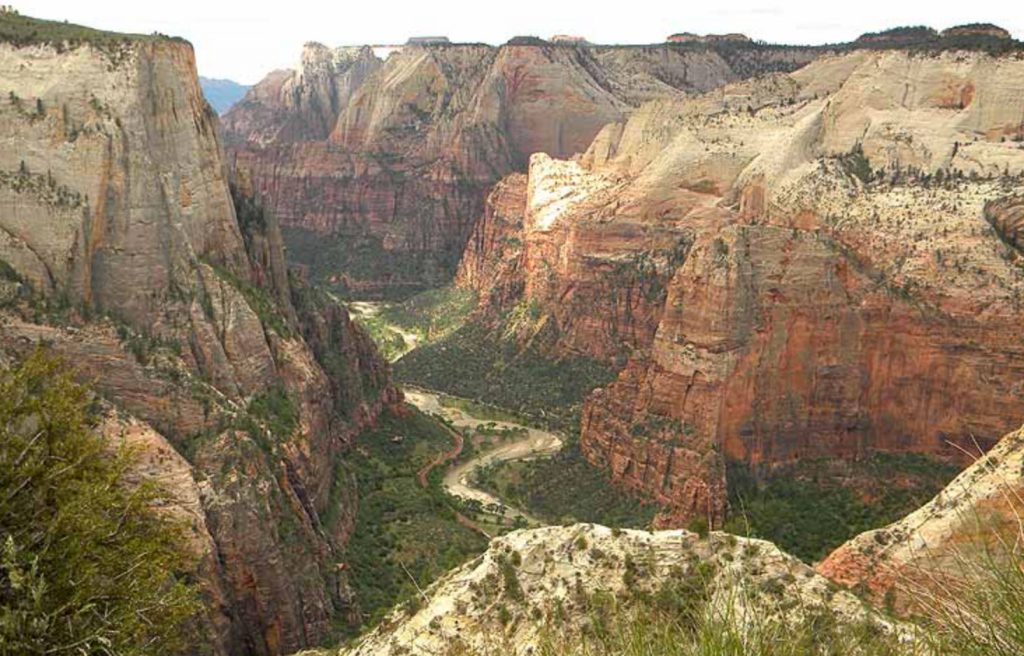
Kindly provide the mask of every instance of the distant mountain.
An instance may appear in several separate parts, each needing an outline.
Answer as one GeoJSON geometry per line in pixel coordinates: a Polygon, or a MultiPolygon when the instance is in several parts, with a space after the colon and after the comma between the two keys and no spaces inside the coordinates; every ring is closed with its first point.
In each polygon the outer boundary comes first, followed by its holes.
{"type": "Polygon", "coordinates": [[[205,96],[208,101],[219,114],[224,114],[236,103],[244,97],[250,86],[239,84],[231,80],[200,77],[200,83],[205,96]]]}

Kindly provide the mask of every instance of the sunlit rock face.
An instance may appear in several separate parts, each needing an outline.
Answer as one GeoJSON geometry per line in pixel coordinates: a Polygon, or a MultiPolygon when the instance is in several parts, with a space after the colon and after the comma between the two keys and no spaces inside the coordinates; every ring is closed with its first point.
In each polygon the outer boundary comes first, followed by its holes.
{"type": "Polygon", "coordinates": [[[321,46],[316,49],[330,65],[306,54],[297,71],[272,73],[225,117],[229,156],[235,169],[248,180],[287,227],[335,237],[335,243],[373,249],[383,267],[317,269],[327,279],[345,278],[351,288],[370,294],[391,289],[449,281],[495,182],[508,173],[525,170],[530,156],[538,152],[562,159],[584,151],[605,124],[622,122],[645,101],[705,91],[763,70],[791,70],[812,59],[818,50],[774,48],[719,52],[713,48],[643,47],[602,47],[572,44],[486,46],[482,45],[408,45],[377,61],[369,49],[359,50],[354,63],[321,46]],[[320,74],[333,66],[334,84],[320,74]]]}
{"type": "MultiPolygon", "coordinates": [[[[594,393],[585,405],[581,440],[584,452],[616,481],[664,505],[663,523],[678,524],[696,516],[723,516],[726,460],[773,464],[820,456],[856,457],[877,451],[925,453],[961,461],[963,447],[989,448],[1024,414],[1022,347],[1014,335],[1024,309],[1024,273],[1017,248],[1024,154],[1018,100],[1024,92],[1024,67],[1017,58],[956,51],[924,56],[898,51],[858,51],[819,60],[796,72],[736,83],[695,99],[647,102],[624,122],[605,126],[582,157],[570,162],[535,156],[522,200],[522,228],[515,267],[503,266],[499,289],[523,289],[519,297],[501,293],[502,306],[532,305],[558,329],[556,350],[628,362],[618,381],[594,393]]],[[[471,252],[477,270],[498,265],[507,254],[490,258],[477,244],[471,252]]],[[[489,294],[488,283],[464,275],[459,282],[489,294]]]]}
{"type": "Polygon", "coordinates": [[[100,427],[115,445],[124,440],[143,449],[138,477],[154,476],[170,484],[193,531],[197,568],[208,610],[202,642],[217,654],[278,654],[316,643],[357,609],[336,566],[352,528],[354,493],[335,472],[353,435],[400,398],[369,337],[351,323],[345,310],[314,293],[286,269],[280,231],[272,216],[236,216],[215,117],[200,93],[192,48],[183,41],[155,38],[118,40],[116,45],[0,45],[0,68],[6,87],[0,103],[0,261],[6,283],[20,287],[21,299],[9,297],[0,313],[0,349],[18,353],[42,342],[63,356],[119,413],[100,427]]]}

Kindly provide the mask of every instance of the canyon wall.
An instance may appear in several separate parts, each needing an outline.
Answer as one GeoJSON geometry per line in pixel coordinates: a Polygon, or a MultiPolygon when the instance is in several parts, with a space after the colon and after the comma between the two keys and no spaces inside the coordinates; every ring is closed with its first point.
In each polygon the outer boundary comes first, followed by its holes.
{"type": "MultiPolygon", "coordinates": [[[[192,526],[198,575],[208,610],[198,642],[217,654],[279,654],[318,643],[358,611],[339,563],[352,527],[355,489],[339,465],[352,436],[401,399],[370,339],[342,309],[286,268],[281,233],[275,219],[238,192],[233,198],[215,116],[200,91],[191,45],[177,39],[115,35],[36,20],[29,38],[0,43],[0,271],[3,282],[0,346],[13,354],[43,343],[63,355],[114,409],[101,427],[114,444],[125,442],[140,448],[139,476],[153,476],[169,487],[192,526]]],[[[4,15],[0,20],[32,21],[4,15]]]]}
{"type": "Polygon", "coordinates": [[[459,284],[475,288],[501,311],[527,304],[559,327],[556,350],[627,362],[617,382],[592,394],[584,409],[581,445],[588,459],[608,470],[613,480],[665,506],[661,522],[678,524],[700,515],[718,522],[725,512],[725,460],[768,465],[815,457],[856,457],[876,451],[925,453],[953,460],[992,445],[1024,415],[1022,347],[1013,334],[1024,310],[1024,274],[1017,249],[1018,200],[1024,178],[1021,120],[1024,68],[1016,57],[963,51],[926,54],[867,50],[827,56],[797,71],[738,82],[694,99],[648,102],[625,121],[606,125],[583,156],[569,162],[534,156],[526,185],[517,184],[522,229],[501,239],[520,246],[514,253],[486,247],[496,219],[486,212],[460,271],[459,284]]]}
{"type": "Polygon", "coordinates": [[[526,45],[407,45],[380,62],[369,49],[333,51],[317,44],[307,45],[298,70],[272,73],[224,118],[231,163],[285,224],[292,259],[310,266],[314,278],[328,281],[348,292],[372,296],[442,284],[450,280],[493,184],[508,173],[525,170],[529,156],[539,151],[562,159],[585,150],[604,125],[622,121],[645,101],[706,91],[765,70],[791,70],[813,59],[819,49],[762,46],[621,46],[557,45],[542,43],[526,45]]]}

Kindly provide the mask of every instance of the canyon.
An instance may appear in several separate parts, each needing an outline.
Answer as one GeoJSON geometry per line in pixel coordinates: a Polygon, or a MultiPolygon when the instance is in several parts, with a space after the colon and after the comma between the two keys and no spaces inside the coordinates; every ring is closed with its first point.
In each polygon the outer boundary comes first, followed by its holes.
{"type": "Polygon", "coordinates": [[[181,575],[197,582],[204,604],[192,627],[195,653],[271,656],[337,643],[360,628],[370,629],[341,654],[544,653],[550,640],[582,640],[600,631],[603,615],[672,611],[694,624],[696,609],[727,622],[755,617],[786,628],[821,621],[909,644],[921,637],[906,616],[929,611],[945,590],[967,591],[976,581],[955,567],[1017,537],[1024,437],[1024,348],[1019,339],[1024,290],[1024,49],[992,25],[896,30],[829,47],[772,46],[737,35],[680,35],[650,46],[601,46],[573,37],[518,37],[499,47],[423,38],[395,48],[305,46],[298,69],[271,73],[220,119],[204,98],[191,45],[178,38],[117,34],[26,18],[3,7],[0,20],[0,364],[44,347],[63,357],[96,395],[96,433],[136,454],[129,481],[159,483],[172,497],[160,510],[184,522],[194,566],[181,575]],[[909,516],[849,540],[813,568],[768,541],[722,533],[729,509],[729,464],[760,472],[800,462],[858,461],[877,454],[919,455],[968,467],[947,489],[909,516]],[[479,349],[504,372],[524,352],[544,360],[542,393],[565,400],[559,374],[586,388],[583,404],[537,415],[549,430],[504,420],[508,408],[417,390],[404,395],[368,330],[348,313],[343,296],[366,325],[383,314],[369,299],[397,298],[453,282],[438,308],[473,305],[471,317],[387,326],[413,355],[450,337],[466,326],[492,340],[479,349]],[[524,531],[511,528],[542,522],[522,504],[488,526],[501,533],[488,545],[472,506],[505,501],[467,476],[491,462],[548,456],[559,450],[574,451],[630,501],[658,511],[650,531],[566,521],[524,531]],[[424,556],[457,567],[430,584],[409,573],[424,556]],[[522,431],[481,446],[455,430],[522,431]],[[371,629],[360,598],[393,611],[371,629]]]}
{"type": "Polygon", "coordinates": [[[566,161],[535,153],[526,176],[510,176],[493,190],[458,271],[457,284],[478,290],[485,318],[529,306],[553,351],[626,363],[617,381],[592,393],[583,410],[581,444],[587,459],[608,471],[612,481],[662,504],[661,525],[679,525],[699,516],[717,524],[725,516],[725,462],[738,461],[757,467],[823,457],[858,458],[874,452],[916,452],[965,463],[967,454],[986,450],[1019,422],[1022,410],[1020,348],[1013,335],[1020,318],[1023,275],[1016,241],[1024,166],[1020,97],[1024,92],[1024,71],[1017,57],[964,51],[920,53],[883,49],[824,56],[797,71],[741,81],[692,99],[648,102],[624,121],[607,125],[583,155],[566,161]]]}
{"type": "Polygon", "coordinates": [[[820,49],[754,44],[607,46],[515,39],[500,47],[477,44],[413,44],[394,49],[382,61],[369,46],[332,49],[317,43],[306,44],[296,70],[272,72],[222,119],[231,167],[246,180],[285,226],[291,258],[309,267],[314,280],[328,283],[348,295],[372,298],[436,287],[450,280],[492,185],[506,174],[524,170],[531,154],[539,152],[562,158],[584,151],[604,125],[622,121],[644,102],[661,98],[679,98],[766,71],[791,70],[810,61],[820,49]]]}
{"type": "Polygon", "coordinates": [[[1008,434],[929,502],[893,524],[856,536],[813,569],[767,542],[713,531],[703,535],[680,529],[650,532],[581,524],[521,530],[493,540],[486,553],[446,575],[424,591],[422,604],[397,608],[388,619],[353,646],[319,654],[508,654],[563,653],[566,645],[582,645],[609,654],[607,637],[620,635],[622,618],[643,617],[634,625],[626,621],[624,648],[663,649],[667,653],[747,653],[763,644],[765,627],[778,626],[771,648],[789,648],[810,617],[814,640],[794,653],[810,653],[840,638],[851,653],[958,653],[952,643],[936,642],[923,617],[945,632],[952,616],[975,636],[983,626],[999,631],[997,640],[968,644],[996,647],[1018,644],[998,601],[991,606],[995,613],[986,617],[980,590],[1003,590],[995,579],[1000,576],[1009,586],[1020,579],[1004,570],[1020,557],[1012,543],[1018,538],[1024,437],[1020,430],[1008,434]],[[664,645],[656,640],[662,607],[650,599],[670,599],[675,590],[685,599],[701,598],[696,617],[682,610],[683,623],[664,626],[670,637],[664,645]],[[735,623],[743,623],[746,639],[720,642],[691,627],[693,623],[729,635],[735,623]],[[865,642],[864,633],[841,633],[856,626],[883,642],[865,642]]]}
{"type": "Polygon", "coordinates": [[[543,349],[553,358],[587,356],[621,370],[618,380],[593,392],[583,410],[580,438],[583,454],[616,484],[664,507],[659,526],[679,526],[699,517],[719,525],[726,514],[726,462],[765,467],[822,457],[856,459],[878,452],[924,454],[963,464],[964,448],[989,448],[1018,421],[1022,409],[1020,351],[1011,336],[1021,305],[1018,229],[1024,157],[1017,43],[995,26],[964,26],[944,31],[900,29],[865,35],[855,43],[818,49],[768,46],[744,39],[682,36],[663,45],[611,47],[570,40],[514,39],[501,47],[414,42],[378,59],[371,47],[333,49],[308,43],[297,70],[273,72],[225,117],[228,151],[237,174],[282,218],[290,257],[345,296],[374,297],[405,294],[449,280],[479,295],[477,322],[543,349]]]}
{"type": "Polygon", "coordinates": [[[5,12],[0,18],[5,37],[0,44],[3,95],[0,101],[0,254],[4,293],[0,319],[0,349],[15,356],[43,344],[66,359],[108,405],[108,417],[98,426],[113,446],[128,444],[140,452],[135,476],[162,481],[188,523],[206,612],[196,627],[205,650],[218,654],[279,654],[320,643],[358,610],[339,567],[351,529],[356,490],[336,470],[353,436],[402,399],[369,337],[349,320],[346,310],[287,269],[277,220],[231,187],[216,118],[201,94],[191,45],[178,39],[110,34],[66,24],[38,21],[5,12]]]}

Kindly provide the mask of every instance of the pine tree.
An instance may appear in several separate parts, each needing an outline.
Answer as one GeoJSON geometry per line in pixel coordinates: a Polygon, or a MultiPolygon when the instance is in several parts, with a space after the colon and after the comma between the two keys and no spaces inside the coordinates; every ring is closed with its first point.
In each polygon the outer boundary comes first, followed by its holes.
{"type": "Polygon", "coordinates": [[[92,429],[95,416],[88,391],[73,382],[69,370],[52,356],[39,349],[10,370],[0,372],[0,654],[99,654],[112,655],[173,654],[179,649],[189,633],[183,629],[198,607],[195,589],[184,580],[193,563],[186,546],[184,527],[154,512],[154,504],[167,496],[152,483],[128,485],[125,476],[133,457],[126,450],[116,451],[92,429]]]}

